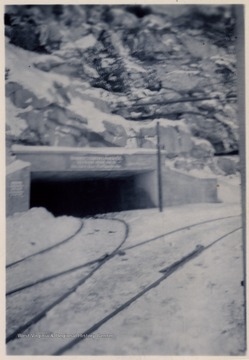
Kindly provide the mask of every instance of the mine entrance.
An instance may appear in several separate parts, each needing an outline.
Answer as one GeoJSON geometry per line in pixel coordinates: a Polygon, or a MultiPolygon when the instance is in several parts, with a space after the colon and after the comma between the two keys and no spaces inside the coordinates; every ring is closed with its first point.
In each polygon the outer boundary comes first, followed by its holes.
{"type": "Polygon", "coordinates": [[[37,173],[31,177],[30,207],[44,207],[56,216],[67,215],[82,217],[111,212],[145,208],[154,207],[149,195],[145,190],[138,186],[137,176],[132,175],[128,176],[108,177],[81,178],[79,173],[74,174],[70,173],[70,177],[65,176],[65,174],[57,175],[40,173],[40,177],[37,173]]]}
{"type": "MultiPolygon", "coordinates": [[[[26,178],[26,201],[22,208],[35,207],[44,207],[56,216],[69,215],[80,217],[119,211],[158,207],[157,154],[155,149],[111,148],[77,148],[42,146],[33,146],[13,145],[12,150],[16,157],[23,162],[27,168],[25,174],[26,178]]],[[[15,211],[16,206],[11,211],[15,211]]]]}

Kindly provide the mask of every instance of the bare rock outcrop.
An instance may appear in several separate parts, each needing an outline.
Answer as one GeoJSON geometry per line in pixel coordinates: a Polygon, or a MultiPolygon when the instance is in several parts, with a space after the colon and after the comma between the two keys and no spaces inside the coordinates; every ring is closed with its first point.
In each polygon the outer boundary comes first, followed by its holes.
{"type": "MultiPolygon", "coordinates": [[[[239,137],[236,96],[235,15],[231,5],[216,7],[187,6],[99,5],[47,5],[19,6],[12,5],[6,7],[5,22],[6,44],[6,104],[8,144],[15,143],[41,145],[83,147],[110,146],[156,148],[155,121],[160,121],[162,146],[176,167],[188,168],[197,164],[211,164],[213,155],[237,153],[239,137]]],[[[234,171],[233,166],[222,160],[215,168],[227,172],[234,171]]]]}

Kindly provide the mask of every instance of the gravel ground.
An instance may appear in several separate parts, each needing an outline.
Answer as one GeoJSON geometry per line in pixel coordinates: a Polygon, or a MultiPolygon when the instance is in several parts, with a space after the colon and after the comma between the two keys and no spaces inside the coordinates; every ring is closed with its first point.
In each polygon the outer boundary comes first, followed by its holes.
{"type": "MultiPolygon", "coordinates": [[[[55,218],[43,209],[32,209],[25,214],[18,214],[8,220],[7,239],[11,244],[7,249],[9,262],[32,254],[30,243],[36,238],[36,251],[62,241],[62,234],[69,236],[75,233],[83,222],[83,227],[75,237],[47,252],[10,267],[7,271],[7,291],[12,291],[17,288],[42,279],[48,276],[110,254],[120,243],[125,234],[126,229],[123,223],[112,218],[124,220],[129,226],[129,234],[119,253],[105,263],[82,285],[77,287],[74,292],[53,308],[39,321],[20,333],[18,337],[7,344],[8,355],[51,355],[81,334],[81,341],[63,354],[68,355],[243,355],[245,346],[244,335],[245,334],[243,288],[240,283],[243,278],[242,256],[241,211],[239,203],[230,198],[226,203],[188,205],[168,208],[159,214],[157,209],[130,211],[106,215],[99,219],[77,219],[70,217],[55,218]],[[195,250],[197,245],[207,246],[220,237],[218,242],[181,267],[170,276],[111,318],[90,334],[88,330],[163,275],[160,271],[195,250]],[[13,242],[22,244],[22,255],[19,254],[19,245],[14,247],[13,242]],[[151,238],[163,234],[167,235],[146,243],[151,238]],[[205,221],[225,217],[230,218],[209,222],[205,221]],[[25,229],[15,233],[16,228],[25,229]],[[53,228],[55,237],[50,235],[53,228]],[[192,227],[199,222],[207,222],[192,227]],[[29,212],[32,216],[32,223],[30,219],[29,212]]],[[[100,263],[94,263],[78,270],[14,293],[7,297],[7,336],[69,290],[74,285],[97,267],[100,263]]]]}

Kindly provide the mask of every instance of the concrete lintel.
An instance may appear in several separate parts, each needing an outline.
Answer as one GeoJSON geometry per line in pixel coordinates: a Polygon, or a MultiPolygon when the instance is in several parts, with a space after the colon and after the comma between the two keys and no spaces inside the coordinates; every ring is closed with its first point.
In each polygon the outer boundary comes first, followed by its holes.
{"type": "Polygon", "coordinates": [[[127,171],[154,171],[157,166],[157,152],[153,149],[137,149],[115,148],[76,148],[40,146],[41,147],[31,146],[20,146],[14,145],[13,149],[17,158],[31,163],[31,172],[50,171],[54,172],[57,171],[100,171],[98,170],[115,172],[120,170],[127,171]]]}
{"type": "MultiPolygon", "coordinates": [[[[86,155],[89,154],[110,155],[114,154],[134,155],[138,154],[145,155],[156,155],[157,151],[156,149],[131,148],[115,147],[103,147],[99,148],[87,147],[80,148],[76,147],[70,147],[48,146],[33,146],[19,145],[17,144],[12,146],[12,152],[16,154],[33,153],[50,153],[65,154],[78,153],[86,155]]],[[[165,150],[161,150],[161,154],[166,154],[165,150]]]]}

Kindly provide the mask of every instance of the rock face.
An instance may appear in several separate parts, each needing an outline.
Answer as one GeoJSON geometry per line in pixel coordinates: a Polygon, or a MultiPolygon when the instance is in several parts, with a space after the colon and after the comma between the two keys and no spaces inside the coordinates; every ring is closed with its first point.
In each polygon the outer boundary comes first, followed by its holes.
{"type": "MultiPolygon", "coordinates": [[[[18,6],[6,6],[5,22],[6,44],[6,94],[7,132],[8,143],[19,143],[33,145],[74,146],[112,146],[156,148],[156,120],[160,121],[161,142],[169,159],[177,159],[174,166],[185,169],[199,162],[211,165],[213,154],[227,154],[238,151],[238,127],[236,101],[235,15],[232,6],[194,6],[90,5],[48,5],[18,6]]],[[[221,167],[230,167],[222,163],[221,167]]]]}

